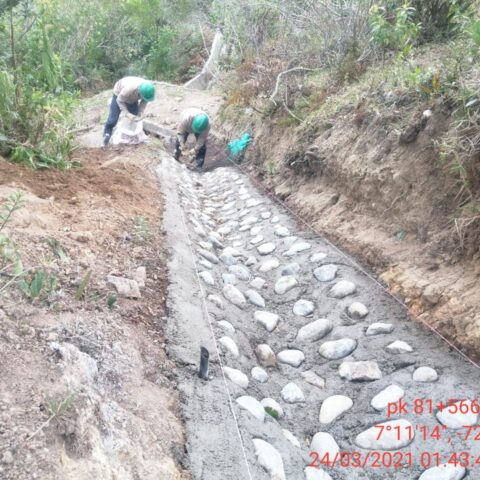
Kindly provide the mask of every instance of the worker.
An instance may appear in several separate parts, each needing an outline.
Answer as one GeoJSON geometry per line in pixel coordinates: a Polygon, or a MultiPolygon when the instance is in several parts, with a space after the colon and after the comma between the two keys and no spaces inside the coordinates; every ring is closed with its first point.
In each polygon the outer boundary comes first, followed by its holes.
{"type": "Polygon", "coordinates": [[[103,141],[104,145],[108,145],[112,134],[113,129],[117,124],[119,117],[122,112],[130,119],[137,117],[141,118],[148,102],[154,101],[155,95],[155,87],[153,83],[142,78],[132,76],[128,76],[117,81],[114,87],[112,99],[110,105],[109,115],[104,128],[104,134],[103,141]]]}
{"type": "Polygon", "coordinates": [[[182,112],[180,123],[178,127],[174,158],[178,161],[184,151],[187,139],[190,134],[195,135],[196,143],[194,148],[191,152],[195,157],[197,171],[201,171],[205,160],[207,139],[210,128],[210,123],[208,115],[203,111],[197,108],[188,108],[182,112]]]}

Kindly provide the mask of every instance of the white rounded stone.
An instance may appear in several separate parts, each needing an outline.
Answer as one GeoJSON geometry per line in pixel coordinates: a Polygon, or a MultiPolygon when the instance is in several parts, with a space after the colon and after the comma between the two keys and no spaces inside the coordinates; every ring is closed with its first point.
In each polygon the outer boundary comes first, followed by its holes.
{"type": "Polygon", "coordinates": [[[276,358],[274,353],[270,346],[266,344],[261,344],[256,347],[255,352],[258,359],[261,364],[267,367],[274,367],[276,364],[276,358]]]}
{"type": "Polygon", "coordinates": [[[256,264],[257,263],[257,259],[253,256],[249,256],[245,262],[245,266],[251,266],[256,264]]]}
{"type": "Polygon", "coordinates": [[[378,322],[380,323],[375,323],[370,325],[367,330],[366,333],[367,336],[372,336],[382,334],[388,334],[393,332],[394,328],[393,324],[382,323],[378,322]]]}
{"type": "Polygon", "coordinates": [[[211,286],[215,285],[215,281],[211,273],[207,271],[203,271],[199,273],[199,277],[208,285],[212,285],[211,286]]]}
{"type": "Polygon", "coordinates": [[[258,462],[269,474],[272,480],[287,480],[284,471],[283,462],[280,454],[273,446],[261,439],[253,439],[258,462]]]}
{"type": "Polygon", "coordinates": [[[453,429],[459,429],[477,424],[479,416],[478,411],[479,411],[479,407],[478,403],[473,403],[469,400],[462,400],[447,406],[441,411],[437,411],[436,418],[441,424],[453,429]]]}
{"type": "Polygon", "coordinates": [[[357,361],[359,362],[344,361],[340,366],[338,371],[341,378],[344,378],[350,381],[371,381],[378,380],[382,378],[382,374],[377,363],[373,361],[357,361]]]}
{"type": "Polygon", "coordinates": [[[309,260],[313,263],[318,263],[316,262],[323,261],[327,256],[327,254],[322,252],[312,254],[309,260]]]}
{"type": "Polygon", "coordinates": [[[325,386],[325,381],[324,379],[320,377],[312,371],[304,371],[306,372],[301,372],[301,375],[304,380],[308,383],[319,388],[323,389],[325,386]]]}
{"type": "Polygon", "coordinates": [[[255,320],[265,327],[267,331],[271,332],[275,329],[277,325],[279,320],[279,316],[277,314],[265,311],[255,311],[254,316],[255,320]]]}
{"type": "Polygon", "coordinates": [[[228,284],[235,285],[238,283],[238,280],[236,276],[230,273],[223,273],[222,276],[222,278],[224,285],[230,285],[228,284]]]}
{"type": "Polygon", "coordinates": [[[269,378],[268,374],[263,368],[259,367],[256,367],[252,368],[251,373],[253,379],[260,383],[265,383],[267,382],[269,378]]]}
{"type": "Polygon", "coordinates": [[[287,364],[297,368],[304,362],[305,356],[303,352],[299,350],[295,350],[284,350],[278,353],[277,357],[279,362],[287,364]]]}
{"type": "Polygon", "coordinates": [[[339,454],[340,450],[338,445],[333,436],[328,433],[324,432],[319,432],[315,434],[310,445],[310,451],[318,453],[320,459],[324,457],[328,454],[330,459],[332,459],[339,454]]]}
{"type": "Polygon", "coordinates": [[[269,219],[271,217],[271,213],[267,211],[268,212],[262,212],[261,214],[261,218],[264,219],[269,219]]]}
{"type": "Polygon", "coordinates": [[[459,466],[451,464],[442,464],[424,471],[418,480],[461,480],[466,476],[466,471],[464,467],[459,466]]]}
{"type": "MultiPolygon", "coordinates": [[[[320,468],[316,467],[306,467],[304,473],[305,471],[305,480],[332,480],[332,477],[326,472],[320,468]]],[[[329,457],[332,459],[335,457],[329,457]]]]}
{"type": "Polygon", "coordinates": [[[320,411],[319,418],[320,423],[325,424],[331,423],[339,416],[350,409],[353,405],[353,401],[349,397],[341,395],[334,395],[325,399],[322,404],[320,411]]]}
{"type": "Polygon", "coordinates": [[[213,264],[207,260],[205,259],[201,259],[199,263],[200,265],[206,268],[211,269],[213,268],[213,264]]]}
{"type": "Polygon", "coordinates": [[[283,276],[278,279],[275,285],[274,289],[276,294],[282,295],[289,291],[298,285],[298,281],[295,277],[288,275],[290,276],[283,276]]]}
{"type": "Polygon", "coordinates": [[[400,419],[382,423],[367,430],[357,435],[355,442],[359,447],[372,450],[387,450],[387,451],[400,449],[408,445],[413,441],[415,434],[415,427],[408,421],[404,419],[400,419]],[[379,433],[379,426],[384,427],[380,435],[379,433]]]}
{"type": "Polygon", "coordinates": [[[265,412],[264,408],[260,402],[254,398],[250,396],[242,396],[238,398],[237,397],[236,401],[242,408],[250,412],[254,417],[263,422],[265,418],[265,412]]]}
{"type": "Polygon", "coordinates": [[[252,245],[256,245],[262,242],[264,239],[263,235],[258,235],[256,236],[250,240],[250,242],[252,245]]]}
{"type": "Polygon", "coordinates": [[[305,401],[304,395],[300,388],[294,383],[290,382],[282,389],[281,394],[283,400],[288,403],[301,403],[305,401]]]}
{"type": "Polygon", "coordinates": [[[283,276],[294,275],[300,271],[300,265],[297,263],[291,263],[282,267],[281,271],[281,275],[283,276]]]}
{"type": "Polygon", "coordinates": [[[301,299],[295,303],[293,308],[293,312],[295,315],[302,316],[306,317],[311,315],[313,312],[315,307],[314,306],[313,302],[307,300],[301,299]]]}
{"type": "Polygon", "coordinates": [[[224,305],[222,300],[219,296],[212,294],[207,296],[208,300],[212,303],[218,308],[222,310],[224,309],[224,305]]]}
{"type": "Polygon", "coordinates": [[[229,337],[223,336],[225,337],[220,338],[219,342],[233,357],[237,358],[239,355],[239,351],[237,346],[233,340],[229,337]]]}
{"type": "Polygon", "coordinates": [[[319,319],[304,326],[299,330],[297,335],[296,340],[300,342],[311,342],[316,341],[326,336],[333,329],[333,325],[331,321],[327,319],[319,319]]]}
{"type": "Polygon", "coordinates": [[[250,290],[245,291],[245,296],[250,303],[258,307],[263,308],[265,307],[265,301],[261,295],[257,292],[254,290],[248,289],[250,290]]]}
{"type": "Polygon", "coordinates": [[[256,277],[250,282],[250,286],[259,290],[260,290],[264,287],[265,283],[266,283],[264,279],[260,277],[256,277]]]}
{"type": "Polygon", "coordinates": [[[258,270],[261,272],[268,272],[279,267],[280,263],[278,259],[276,258],[272,258],[262,263],[258,270]]]}
{"type": "Polygon", "coordinates": [[[239,370],[228,367],[223,367],[223,371],[224,371],[226,377],[234,383],[244,389],[248,388],[249,381],[247,375],[246,375],[239,370]]]}
{"type": "Polygon", "coordinates": [[[285,437],[288,440],[296,447],[301,448],[301,445],[298,439],[289,431],[285,429],[282,429],[282,432],[285,437]]]}
{"type": "Polygon", "coordinates": [[[358,302],[353,302],[348,308],[348,313],[351,318],[356,319],[362,319],[367,316],[369,312],[367,307],[362,303],[358,302]]]}
{"type": "Polygon", "coordinates": [[[349,355],[356,349],[357,345],[357,341],[353,339],[343,338],[344,339],[335,340],[326,342],[320,346],[319,351],[320,355],[330,360],[334,360],[338,359],[343,358],[349,355]]]}
{"type": "Polygon", "coordinates": [[[232,303],[240,308],[244,308],[246,304],[246,300],[243,294],[234,286],[230,284],[226,285],[223,289],[223,293],[225,297],[226,298],[232,303]]]}
{"type": "Polygon", "coordinates": [[[227,321],[223,320],[222,320],[218,322],[218,325],[227,333],[233,334],[235,333],[235,329],[231,323],[227,321]]]}
{"type": "Polygon", "coordinates": [[[330,291],[331,296],[335,298],[343,298],[356,292],[356,287],[354,283],[347,280],[341,280],[332,287],[330,291]]]}
{"type": "Polygon", "coordinates": [[[306,242],[300,242],[291,246],[288,251],[283,254],[283,255],[288,257],[293,256],[299,253],[309,249],[311,248],[311,244],[310,244],[306,242]]]}
{"type": "Polygon", "coordinates": [[[281,226],[280,226],[275,229],[274,234],[279,237],[286,237],[290,235],[288,228],[281,226]]]}
{"type": "Polygon", "coordinates": [[[250,235],[254,237],[260,234],[260,233],[263,229],[263,226],[254,226],[256,227],[252,227],[250,231],[250,235]]]}
{"type": "Polygon", "coordinates": [[[438,380],[438,375],[436,371],[432,368],[423,366],[425,367],[420,367],[415,370],[413,374],[413,380],[417,382],[434,382],[438,380]]]}
{"type": "Polygon", "coordinates": [[[274,243],[268,242],[257,247],[258,252],[262,255],[267,255],[271,253],[276,249],[276,245],[274,243]]]}
{"type": "Polygon", "coordinates": [[[397,340],[385,348],[392,353],[409,353],[413,351],[413,348],[407,343],[403,341],[397,340]]]}
{"type": "Polygon", "coordinates": [[[228,268],[230,273],[234,275],[240,280],[244,281],[248,281],[250,278],[250,274],[247,268],[239,265],[233,265],[228,268]]]}
{"type": "Polygon", "coordinates": [[[315,269],[314,271],[314,275],[316,279],[320,282],[327,282],[331,281],[335,278],[337,274],[338,268],[336,265],[328,264],[330,265],[324,265],[315,269]]]}
{"type": "Polygon", "coordinates": [[[375,410],[380,411],[384,410],[390,403],[395,403],[402,398],[405,394],[404,390],[400,387],[396,385],[390,385],[376,395],[371,401],[371,405],[375,410]]]}

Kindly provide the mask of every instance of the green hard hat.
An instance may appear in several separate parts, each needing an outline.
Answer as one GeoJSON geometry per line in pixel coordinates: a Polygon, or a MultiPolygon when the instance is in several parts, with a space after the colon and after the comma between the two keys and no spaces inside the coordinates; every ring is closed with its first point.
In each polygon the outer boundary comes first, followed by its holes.
{"type": "Polygon", "coordinates": [[[194,133],[199,134],[200,134],[208,127],[209,123],[209,119],[207,115],[203,113],[195,116],[192,122],[192,129],[194,133]]]}
{"type": "Polygon", "coordinates": [[[146,82],[141,83],[139,87],[139,92],[142,99],[147,102],[153,101],[155,96],[155,87],[153,83],[151,82],[146,81],[146,82]]]}

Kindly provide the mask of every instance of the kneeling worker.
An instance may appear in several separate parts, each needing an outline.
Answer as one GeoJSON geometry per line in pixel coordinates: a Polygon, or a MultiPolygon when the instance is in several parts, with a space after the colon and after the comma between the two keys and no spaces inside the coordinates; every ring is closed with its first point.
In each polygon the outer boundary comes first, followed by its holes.
{"type": "Polygon", "coordinates": [[[153,83],[142,78],[138,77],[129,76],[121,79],[114,86],[112,99],[110,105],[109,115],[104,130],[104,145],[109,144],[113,129],[117,124],[121,111],[127,115],[137,116],[141,117],[148,102],[153,101],[155,96],[155,87],[153,83]]]}
{"type": "Polygon", "coordinates": [[[194,150],[197,170],[201,170],[205,161],[206,149],[206,142],[210,128],[210,124],[208,114],[197,108],[190,108],[183,111],[181,117],[181,121],[178,127],[178,131],[175,148],[174,158],[178,161],[182,153],[189,134],[194,134],[196,140],[196,144],[194,150]]]}

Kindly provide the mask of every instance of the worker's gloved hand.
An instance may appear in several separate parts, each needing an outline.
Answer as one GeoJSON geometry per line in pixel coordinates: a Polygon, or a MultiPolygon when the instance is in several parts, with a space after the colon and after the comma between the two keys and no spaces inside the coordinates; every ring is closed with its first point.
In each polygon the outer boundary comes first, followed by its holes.
{"type": "Polygon", "coordinates": [[[137,120],[137,117],[129,112],[128,112],[125,114],[125,118],[129,119],[127,120],[133,121],[137,120]]]}

